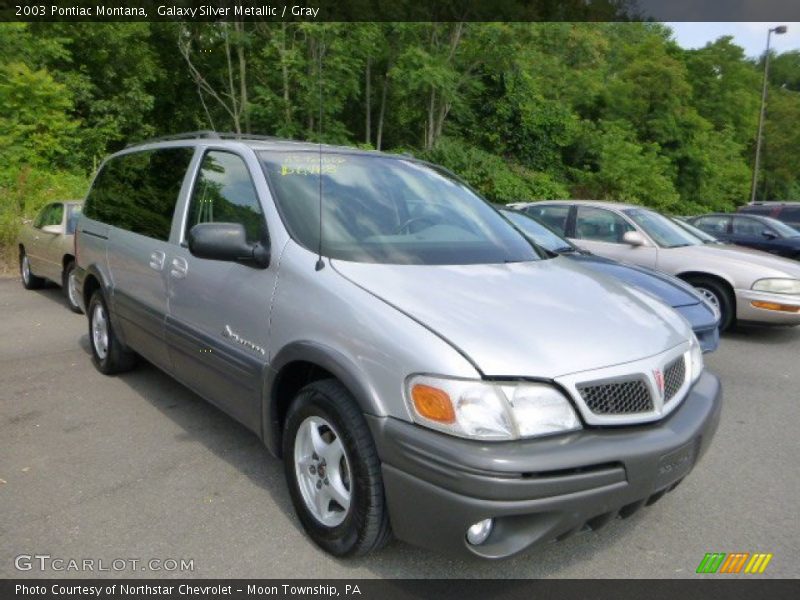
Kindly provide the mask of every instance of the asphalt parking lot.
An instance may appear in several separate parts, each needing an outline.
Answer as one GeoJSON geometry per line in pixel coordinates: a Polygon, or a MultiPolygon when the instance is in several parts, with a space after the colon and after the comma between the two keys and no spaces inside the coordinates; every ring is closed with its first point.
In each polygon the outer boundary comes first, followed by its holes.
{"type": "Polygon", "coordinates": [[[57,287],[27,293],[15,279],[0,280],[0,576],[138,576],[359,578],[364,577],[576,577],[691,577],[706,552],[769,552],[775,555],[763,577],[800,577],[800,468],[800,329],[749,329],[725,335],[719,352],[706,357],[706,365],[722,377],[725,393],[723,417],[715,442],[690,477],[657,504],[595,533],[586,534],[500,562],[452,559],[395,542],[377,555],[352,561],[336,560],[321,552],[305,537],[292,510],[279,461],[271,457],[253,434],[153,367],[145,365],[124,376],[110,378],[99,375],[90,362],[85,316],[69,313],[57,287]],[[16,571],[13,558],[21,554],[44,554],[67,559],[193,559],[193,572],[126,571],[102,573],[16,571]]]}

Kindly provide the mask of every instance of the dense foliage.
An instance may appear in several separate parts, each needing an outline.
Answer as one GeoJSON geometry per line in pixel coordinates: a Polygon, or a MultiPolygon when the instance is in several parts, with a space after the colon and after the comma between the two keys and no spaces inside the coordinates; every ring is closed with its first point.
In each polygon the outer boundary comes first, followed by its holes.
{"type": "MultiPolygon", "coordinates": [[[[208,23],[187,25],[174,23],[0,23],[0,245],[13,243],[18,221],[52,198],[83,196],[90,175],[104,155],[145,137],[198,129],[240,131],[349,144],[412,153],[447,166],[496,202],[568,196],[635,201],[674,213],[730,209],[748,200],[763,66],[747,57],[728,37],[695,51],[679,48],[664,25],[647,23],[208,23]]],[[[800,191],[800,50],[773,57],[760,190],[760,198],[799,199],[800,191]]]]}

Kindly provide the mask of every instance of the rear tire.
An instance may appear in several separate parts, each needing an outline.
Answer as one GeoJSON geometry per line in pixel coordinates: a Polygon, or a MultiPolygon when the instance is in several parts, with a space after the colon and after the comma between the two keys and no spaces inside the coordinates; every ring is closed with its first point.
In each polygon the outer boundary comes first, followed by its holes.
{"type": "Polygon", "coordinates": [[[31,290],[42,288],[45,283],[45,279],[35,276],[31,270],[29,260],[24,249],[21,249],[19,257],[20,269],[20,276],[24,289],[31,290]]]}
{"type": "Polygon", "coordinates": [[[735,320],[735,300],[730,292],[725,286],[715,279],[707,277],[693,277],[686,280],[706,299],[719,310],[721,316],[719,328],[722,333],[731,327],[735,320]]]}
{"type": "Polygon", "coordinates": [[[63,272],[62,279],[62,289],[69,308],[74,312],[80,314],[83,312],[78,300],[78,295],[77,284],[75,280],[75,265],[74,261],[70,261],[66,266],[63,272]]]}
{"type": "Polygon", "coordinates": [[[96,368],[105,375],[113,375],[131,370],[136,365],[136,354],[122,344],[116,336],[112,326],[108,309],[101,290],[96,290],[92,296],[87,309],[89,328],[89,338],[92,354],[92,360],[96,368]]]}
{"type": "Polygon", "coordinates": [[[339,557],[360,556],[379,549],[392,539],[379,459],[368,425],[353,397],[338,381],[330,379],[311,383],[301,389],[291,404],[286,419],[283,438],[283,454],[286,478],[294,508],[305,530],[315,543],[330,554],[339,557]]]}

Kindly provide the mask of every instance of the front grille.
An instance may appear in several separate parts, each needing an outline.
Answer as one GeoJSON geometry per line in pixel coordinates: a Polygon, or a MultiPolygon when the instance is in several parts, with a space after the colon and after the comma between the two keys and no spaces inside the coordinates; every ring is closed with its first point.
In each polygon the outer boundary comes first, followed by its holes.
{"type": "Polygon", "coordinates": [[[669,401],[674,397],[685,381],[686,375],[685,357],[681,356],[666,367],[664,374],[665,387],[664,392],[665,403],[669,401]]]}
{"type": "Polygon", "coordinates": [[[606,415],[617,414],[631,414],[649,412],[654,410],[653,401],[648,387],[642,379],[634,379],[625,381],[590,385],[579,385],[577,388],[587,406],[593,413],[606,415]]]}

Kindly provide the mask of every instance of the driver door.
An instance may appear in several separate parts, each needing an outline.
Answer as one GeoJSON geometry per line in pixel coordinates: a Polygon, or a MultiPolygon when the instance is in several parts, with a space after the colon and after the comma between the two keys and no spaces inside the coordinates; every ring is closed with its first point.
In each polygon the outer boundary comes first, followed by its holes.
{"type": "Polygon", "coordinates": [[[590,206],[578,206],[575,219],[574,237],[571,241],[577,245],[597,255],[612,259],[648,267],[655,268],[657,263],[657,249],[648,239],[645,246],[634,246],[623,241],[623,235],[638,230],[622,216],[612,211],[602,208],[590,206]]]}

